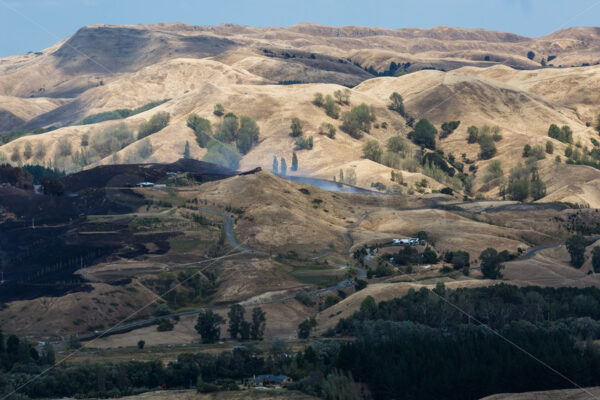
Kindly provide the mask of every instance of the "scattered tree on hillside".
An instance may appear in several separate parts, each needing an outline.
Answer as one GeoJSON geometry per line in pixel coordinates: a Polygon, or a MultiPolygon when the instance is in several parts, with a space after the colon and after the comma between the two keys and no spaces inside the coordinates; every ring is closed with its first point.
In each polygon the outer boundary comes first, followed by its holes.
{"type": "Polygon", "coordinates": [[[25,159],[26,160],[27,160],[32,157],[33,153],[33,151],[31,143],[29,141],[25,142],[25,143],[23,155],[25,159]]]}
{"type": "Polygon", "coordinates": [[[492,160],[488,165],[484,178],[486,182],[490,182],[491,181],[499,178],[503,176],[504,172],[502,168],[502,164],[500,160],[492,160]]]}
{"type": "Polygon", "coordinates": [[[570,255],[570,261],[571,265],[578,269],[584,264],[585,260],[585,248],[589,245],[589,241],[584,237],[580,234],[576,234],[571,236],[567,239],[565,243],[568,251],[570,255]]]}
{"type": "Polygon", "coordinates": [[[313,138],[314,137],[310,136],[308,137],[300,137],[296,138],[295,143],[296,146],[298,150],[306,149],[310,151],[313,147],[313,138]]]}
{"type": "Polygon", "coordinates": [[[197,142],[200,147],[205,148],[210,140],[212,133],[212,127],[210,121],[195,114],[189,114],[187,121],[187,126],[191,128],[195,132],[197,142]]]}
{"type": "Polygon", "coordinates": [[[46,153],[46,149],[42,142],[40,141],[37,142],[34,154],[36,159],[40,160],[44,158],[46,153]]]}
{"type": "Polygon", "coordinates": [[[276,156],[273,156],[272,172],[276,174],[280,173],[279,172],[279,167],[278,160],[276,156]]]}
{"type": "Polygon", "coordinates": [[[409,148],[405,140],[400,136],[394,136],[387,140],[386,146],[387,150],[391,152],[400,153],[405,154],[409,149],[409,148]]]}
{"type": "Polygon", "coordinates": [[[296,152],[293,152],[291,168],[291,171],[297,171],[298,169],[298,158],[296,152]]]}
{"type": "Polygon", "coordinates": [[[488,134],[480,134],[478,139],[480,147],[480,157],[485,160],[489,159],[495,156],[497,150],[492,137],[488,134]]]}
{"type": "Polygon", "coordinates": [[[66,138],[61,138],[58,142],[57,147],[57,151],[58,155],[63,156],[70,156],[72,153],[72,145],[70,141],[66,138]]]}
{"type": "Polygon", "coordinates": [[[280,175],[282,176],[286,176],[287,174],[287,164],[285,158],[281,157],[280,168],[280,175]]]}
{"type": "Polygon", "coordinates": [[[322,123],[319,128],[319,134],[324,135],[330,138],[330,139],[334,139],[336,134],[336,130],[335,126],[329,123],[322,123]]]}
{"type": "Polygon", "coordinates": [[[187,142],[186,140],[183,154],[183,158],[185,159],[189,159],[191,158],[190,149],[190,145],[188,140],[187,142]]]}
{"type": "Polygon", "coordinates": [[[314,99],[313,100],[313,104],[318,107],[323,107],[324,105],[324,98],[322,93],[315,93],[314,99]]]}
{"type": "Polygon", "coordinates": [[[481,270],[484,278],[489,279],[498,279],[502,277],[501,270],[505,267],[501,263],[502,259],[496,250],[492,248],[488,248],[481,253],[479,258],[481,262],[481,270]]]}
{"type": "Polygon", "coordinates": [[[143,140],[136,146],[135,150],[137,154],[137,157],[143,161],[147,161],[148,158],[152,155],[153,151],[153,147],[149,138],[147,138],[143,140]]]}
{"type": "Polygon", "coordinates": [[[449,136],[450,135],[457,129],[460,124],[460,121],[456,121],[444,122],[441,126],[442,131],[439,136],[441,140],[442,139],[449,136]]]}
{"type": "Polygon", "coordinates": [[[370,140],[364,144],[363,149],[362,147],[364,157],[375,162],[380,162],[383,152],[378,141],[376,140],[370,140]]]}
{"type": "Polygon", "coordinates": [[[234,142],[237,138],[237,134],[239,129],[239,122],[238,118],[235,114],[230,112],[225,115],[221,123],[217,125],[215,136],[216,139],[222,142],[226,143],[230,143],[234,142]]]}
{"type": "Polygon", "coordinates": [[[293,118],[290,125],[291,135],[293,137],[297,137],[302,135],[303,133],[303,127],[301,121],[297,118],[293,118]]]}
{"type": "Polygon", "coordinates": [[[338,104],[336,104],[336,103],[332,96],[328,95],[325,97],[325,101],[323,106],[327,115],[332,118],[334,119],[338,119],[339,117],[340,112],[340,108],[338,104]]]}
{"type": "Polygon", "coordinates": [[[214,105],[213,114],[217,116],[221,116],[224,115],[225,110],[222,104],[219,103],[214,105]]]}
{"type": "Polygon", "coordinates": [[[314,327],[316,327],[317,323],[314,317],[311,317],[311,318],[304,321],[299,324],[298,329],[298,338],[302,339],[306,339],[309,337],[311,332],[314,327]]]}
{"type": "Polygon", "coordinates": [[[561,128],[554,124],[551,124],[548,130],[548,136],[564,143],[573,143],[572,131],[569,126],[565,125],[561,128]]]}
{"type": "Polygon", "coordinates": [[[237,134],[237,147],[241,154],[247,154],[251,149],[253,147],[258,144],[260,132],[259,128],[256,122],[251,118],[246,116],[242,116],[240,120],[240,126],[239,130],[237,134]]]}
{"type": "Polygon", "coordinates": [[[138,140],[142,139],[163,129],[168,125],[170,118],[170,114],[167,112],[158,112],[151,117],[149,121],[141,123],[138,129],[138,140]]]}
{"type": "Polygon", "coordinates": [[[468,135],[467,142],[471,144],[474,143],[478,142],[479,138],[479,130],[477,126],[469,126],[467,130],[468,135]]]}
{"type": "Polygon", "coordinates": [[[351,91],[346,88],[342,90],[337,90],[334,92],[334,96],[339,105],[348,105],[350,102],[351,91]]]}
{"type": "Polygon", "coordinates": [[[435,150],[436,145],[435,142],[437,133],[437,129],[426,119],[421,119],[416,124],[413,131],[409,133],[408,138],[412,140],[416,144],[423,147],[433,150],[435,150]]]}
{"type": "Polygon", "coordinates": [[[531,179],[530,188],[530,193],[534,201],[542,198],[546,196],[546,185],[541,179],[537,170],[533,170],[531,179]]]}
{"type": "Polygon", "coordinates": [[[145,341],[143,340],[139,340],[137,344],[138,349],[140,349],[140,350],[144,349],[145,345],[145,341]]]}
{"type": "Polygon", "coordinates": [[[371,107],[363,103],[357,107],[353,107],[350,112],[345,112],[342,117],[342,124],[341,129],[354,138],[362,138],[362,132],[370,133],[371,123],[376,120],[374,113],[371,107]]]}
{"type": "Polygon", "coordinates": [[[600,272],[600,246],[595,246],[592,250],[592,264],[593,270],[596,274],[600,272]]]}
{"type": "Polygon", "coordinates": [[[527,58],[531,60],[533,60],[535,56],[535,53],[533,51],[529,51],[527,54],[527,58]]]}
{"type": "Polygon", "coordinates": [[[197,322],[195,326],[196,331],[201,335],[202,341],[204,343],[214,343],[220,339],[220,325],[224,324],[225,320],[219,315],[210,310],[206,310],[201,312],[198,317],[197,322]]]}
{"type": "Polygon", "coordinates": [[[389,109],[398,113],[402,116],[404,117],[405,115],[405,110],[402,97],[399,93],[395,92],[393,92],[390,96],[389,98],[391,102],[388,106],[389,109]]]}
{"type": "Polygon", "coordinates": [[[549,154],[553,154],[554,150],[554,146],[552,142],[548,140],[546,143],[545,151],[549,154]]]}

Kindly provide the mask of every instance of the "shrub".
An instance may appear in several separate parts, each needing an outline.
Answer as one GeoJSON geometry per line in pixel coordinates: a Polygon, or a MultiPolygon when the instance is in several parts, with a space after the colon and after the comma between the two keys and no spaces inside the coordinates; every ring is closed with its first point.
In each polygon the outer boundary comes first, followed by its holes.
{"type": "Polygon", "coordinates": [[[444,258],[447,263],[452,263],[454,269],[456,270],[461,269],[465,267],[469,267],[470,263],[470,256],[468,252],[460,250],[456,251],[446,253],[444,258]]]}
{"type": "Polygon", "coordinates": [[[169,122],[170,118],[170,114],[166,112],[158,112],[152,116],[150,120],[141,124],[138,129],[138,140],[146,137],[154,133],[158,132],[167,126],[169,122]]]}
{"type": "Polygon", "coordinates": [[[313,148],[313,137],[311,136],[306,138],[304,137],[298,137],[295,142],[296,145],[299,150],[305,149],[310,150],[313,148]]]}
{"type": "Polygon", "coordinates": [[[368,159],[376,162],[380,162],[383,152],[378,141],[376,140],[369,140],[362,148],[363,152],[363,156],[368,159]]]}
{"type": "Polygon", "coordinates": [[[440,134],[440,139],[442,139],[448,136],[454,132],[458,127],[460,125],[460,121],[449,121],[451,122],[446,122],[441,125],[441,129],[442,131],[440,134]]]}
{"type": "Polygon", "coordinates": [[[485,179],[486,183],[499,178],[503,176],[504,173],[502,168],[502,164],[500,160],[492,160],[488,165],[484,179],[485,179]]]}
{"type": "Polygon", "coordinates": [[[553,154],[554,150],[554,146],[552,142],[548,140],[546,143],[545,149],[546,153],[551,154],[553,154]]]}
{"type": "Polygon", "coordinates": [[[304,305],[309,307],[314,305],[315,303],[314,301],[308,292],[304,291],[300,291],[295,295],[295,299],[304,305]]]}
{"type": "Polygon", "coordinates": [[[330,123],[322,123],[319,128],[319,134],[324,135],[332,139],[334,139],[336,134],[336,130],[335,126],[330,123]]]}
{"type": "Polygon", "coordinates": [[[324,105],[324,98],[322,94],[323,93],[315,93],[314,99],[313,100],[313,104],[318,107],[323,107],[324,105]]]}
{"type": "Polygon", "coordinates": [[[223,105],[219,103],[220,104],[215,104],[213,111],[213,114],[217,116],[221,116],[223,115],[225,110],[224,109],[223,105]]]}
{"type": "Polygon", "coordinates": [[[301,121],[297,118],[293,118],[291,121],[290,127],[291,131],[291,136],[296,137],[301,136],[303,133],[303,129],[301,121]]]}
{"type": "Polygon", "coordinates": [[[491,128],[492,134],[492,139],[496,142],[501,141],[503,137],[501,133],[501,129],[499,126],[495,126],[491,128]]]}
{"type": "Polygon", "coordinates": [[[104,158],[120,150],[134,142],[134,137],[133,132],[128,129],[125,124],[120,124],[108,128],[103,131],[92,136],[90,143],[90,146],[99,158],[104,158]]]}
{"type": "Polygon", "coordinates": [[[191,128],[194,132],[196,137],[197,142],[200,147],[204,148],[210,140],[212,133],[212,129],[210,121],[204,118],[200,117],[196,114],[189,114],[187,121],[187,126],[191,128]]]}
{"type": "Polygon", "coordinates": [[[416,124],[413,131],[409,133],[408,137],[416,144],[420,146],[435,150],[435,140],[437,133],[437,129],[426,119],[421,119],[416,124]]]}
{"type": "Polygon", "coordinates": [[[528,197],[529,191],[529,182],[525,179],[515,179],[510,181],[506,190],[507,194],[511,200],[520,201],[524,201],[528,197]]]}

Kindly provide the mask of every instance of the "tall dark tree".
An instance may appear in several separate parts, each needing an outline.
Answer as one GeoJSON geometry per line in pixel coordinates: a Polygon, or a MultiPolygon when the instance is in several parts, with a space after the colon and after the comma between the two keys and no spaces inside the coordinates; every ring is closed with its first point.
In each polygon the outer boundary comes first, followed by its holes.
{"type": "Polygon", "coordinates": [[[291,168],[291,171],[297,171],[298,169],[298,160],[296,152],[293,152],[291,168]]]}
{"type": "Polygon", "coordinates": [[[220,339],[220,325],[223,325],[225,322],[224,318],[210,310],[207,310],[200,313],[197,320],[197,324],[195,326],[196,331],[201,335],[203,343],[213,343],[220,339]]]}
{"type": "Polygon", "coordinates": [[[228,331],[231,338],[236,339],[240,331],[241,324],[244,319],[245,310],[243,306],[239,304],[234,304],[230,306],[230,310],[228,314],[229,320],[229,324],[228,331]]]}
{"type": "Polygon", "coordinates": [[[316,327],[317,323],[314,317],[310,317],[312,318],[306,320],[302,322],[298,325],[298,338],[303,339],[307,339],[310,335],[311,332],[314,327],[316,327]]]}
{"type": "Polygon", "coordinates": [[[595,273],[596,273],[600,272],[600,246],[597,246],[593,248],[592,253],[592,266],[595,273]]]}
{"type": "Polygon", "coordinates": [[[239,332],[241,341],[242,340],[247,340],[250,338],[251,334],[251,328],[252,324],[247,321],[243,320],[240,324],[240,328],[239,332]]]}
{"type": "Polygon", "coordinates": [[[488,248],[480,254],[481,266],[481,270],[484,278],[491,279],[497,279],[502,277],[501,271],[504,267],[501,263],[501,258],[496,250],[492,248],[488,248]]]}
{"type": "Polygon", "coordinates": [[[287,164],[285,158],[281,157],[280,168],[280,175],[282,176],[286,176],[287,174],[287,164]]]}
{"type": "Polygon", "coordinates": [[[436,146],[435,141],[436,141],[437,129],[426,119],[421,119],[416,124],[413,131],[409,133],[408,137],[416,144],[420,146],[434,150],[436,146]]]}
{"type": "Polygon", "coordinates": [[[184,159],[190,159],[191,157],[190,150],[190,146],[188,141],[186,141],[183,154],[184,159]]]}
{"type": "Polygon", "coordinates": [[[262,340],[264,335],[264,331],[266,326],[266,313],[259,307],[253,308],[252,313],[252,322],[250,328],[250,337],[254,340],[262,340]]]}
{"type": "Polygon", "coordinates": [[[570,236],[565,243],[568,251],[570,255],[570,261],[573,266],[578,269],[582,266],[585,260],[585,249],[589,242],[580,234],[570,236]]]}
{"type": "Polygon", "coordinates": [[[272,172],[276,174],[280,173],[279,172],[279,165],[278,160],[276,156],[273,156],[272,172]]]}

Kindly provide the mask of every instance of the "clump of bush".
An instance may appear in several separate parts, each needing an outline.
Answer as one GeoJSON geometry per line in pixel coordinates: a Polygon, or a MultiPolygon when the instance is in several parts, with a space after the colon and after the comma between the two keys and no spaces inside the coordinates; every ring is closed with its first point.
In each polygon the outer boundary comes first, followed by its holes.
{"type": "Polygon", "coordinates": [[[142,123],[138,129],[138,140],[142,139],[163,129],[168,125],[170,118],[170,114],[166,112],[158,112],[152,116],[150,120],[142,123]]]}
{"type": "Polygon", "coordinates": [[[344,113],[342,117],[342,124],[341,129],[354,138],[362,138],[362,132],[370,133],[371,124],[375,119],[375,115],[373,109],[364,103],[356,107],[354,107],[349,111],[344,113]]]}

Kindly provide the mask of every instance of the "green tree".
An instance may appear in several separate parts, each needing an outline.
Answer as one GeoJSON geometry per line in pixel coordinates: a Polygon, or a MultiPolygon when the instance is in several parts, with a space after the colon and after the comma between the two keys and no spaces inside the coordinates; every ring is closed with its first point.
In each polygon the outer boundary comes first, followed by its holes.
{"type": "Polygon", "coordinates": [[[438,257],[436,252],[428,246],[425,249],[422,254],[422,259],[423,263],[430,264],[434,264],[438,262],[438,257]]]}
{"type": "Polygon", "coordinates": [[[143,340],[139,340],[137,344],[138,349],[144,349],[145,345],[145,341],[143,340]]]}
{"type": "Polygon", "coordinates": [[[223,105],[219,103],[214,105],[213,114],[217,116],[221,116],[223,115],[225,110],[224,109],[223,105]]]}
{"type": "Polygon", "coordinates": [[[330,138],[330,139],[334,139],[336,134],[336,130],[335,126],[329,123],[322,123],[319,128],[319,134],[324,135],[330,138]]]}
{"type": "Polygon", "coordinates": [[[408,148],[406,141],[400,136],[394,136],[387,140],[386,146],[387,150],[391,152],[402,153],[407,152],[408,148]]]}
{"type": "Polygon", "coordinates": [[[554,146],[552,142],[548,140],[546,143],[545,151],[549,154],[553,154],[554,150],[554,146]]]}
{"type": "Polygon", "coordinates": [[[363,149],[362,147],[364,157],[375,162],[380,162],[383,152],[378,141],[376,140],[370,140],[364,144],[363,149]]]}
{"type": "Polygon", "coordinates": [[[276,174],[280,173],[279,172],[279,167],[278,160],[276,156],[273,156],[272,172],[276,174]]]}
{"type": "Polygon", "coordinates": [[[220,325],[224,325],[225,321],[220,315],[216,314],[211,310],[205,310],[200,313],[198,317],[197,322],[195,326],[196,331],[201,335],[202,341],[204,343],[214,343],[220,339],[220,325]]]}
{"type": "Polygon", "coordinates": [[[280,168],[280,175],[282,176],[286,176],[287,174],[287,164],[285,158],[281,157],[280,168]]]}
{"type": "Polygon", "coordinates": [[[584,264],[585,260],[585,249],[589,243],[586,238],[579,234],[576,234],[571,236],[567,239],[565,243],[568,251],[570,255],[570,259],[571,265],[578,269],[584,264]]]}
{"type": "Polygon", "coordinates": [[[291,136],[296,137],[301,136],[303,133],[303,127],[301,121],[297,118],[293,118],[291,121],[290,127],[291,131],[291,136]]]}
{"type": "Polygon", "coordinates": [[[527,54],[527,58],[531,60],[533,60],[535,56],[535,53],[533,51],[529,51],[527,54]]]}
{"type": "Polygon", "coordinates": [[[495,156],[496,152],[496,147],[492,137],[488,134],[481,134],[479,137],[480,153],[480,157],[485,160],[489,159],[495,156]]]}
{"type": "Polygon", "coordinates": [[[185,159],[189,159],[191,158],[190,149],[189,141],[187,141],[186,140],[183,154],[183,158],[185,159]]]}
{"type": "Polygon", "coordinates": [[[506,193],[511,200],[520,201],[524,201],[528,197],[529,193],[529,184],[528,180],[522,178],[520,179],[511,179],[506,189],[506,193]]]}
{"type": "Polygon", "coordinates": [[[239,122],[238,118],[235,114],[231,113],[227,113],[224,117],[221,123],[217,125],[216,133],[215,134],[215,138],[220,141],[226,143],[231,143],[236,141],[239,128],[239,122]]]}
{"type": "Polygon", "coordinates": [[[522,157],[526,157],[524,158],[531,156],[531,154],[532,148],[530,144],[526,144],[523,149],[522,153],[522,157]]]}
{"type": "Polygon", "coordinates": [[[24,149],[23,155],[26,160],[27,160],[32,157],[33,153],[33,149],[31,144],[28,140],[25,144],[24,149]]]}
{"type": "Polygon", "coordinates": [[[141,160],[146,161],[152,155],[153,151],[153,147],[151,142],[149,138],[146,138],[138,143],[135,148],[137,155],[141,160]]]}
{"type": "Polygon", "coordinates": [[[592,250],[592,263],[593,271],[596,273],[600,272],[600,246],[595,246],[592,250]]]}
{"type": "Polygon", "coordinates": [[[228,313],[229,320],[229,324],[228,331],[232,339],[236,339],[240,331],[241,323],[244,319],[245,310],[243,306],[239,304],[232,304],[228,313]]]}
{"type": "Polygon", "coordinates": [[[529,191],[534,200],[538,200],[546,196],[546,185],[541,179],[536,171],[532,172],[532,177],[529,191]]]}
{"type": "Polygon", "coordinates": [[[63,194],[65,189],[64,185],[59,178],[54,175],[43,175],[40,179],[40,184],[42,187],[45,194],[59,196],[63,194]]]}
{"type": "Polygon", "coordinates": [[[322,93],[315,93],[314,99],[313,100],[313,104],[318,107],[323,107],[324,105],[324,98],[322,93]]]}
{"type": "Polygon", "coordinates": [[[257,307],[252,309],[252,322],[250,326],[250,337],[254,340],[262,340],[264,335],[264,331],[266,327],[266,313],[259,307],[257,307]]]}
{"type": "Polygon", "coordinates": [[[467,142],[471,144],[474,143],[478,142],[479,138],[479,130],[477,126],[469,126],[467,130],[468,135],[467,142]]]}
{"type": "Polygon", "coordinates": [[[241,154],[247,154],[253,146],[257,144],[259,140],[260,131],[258,126],[256,122],[251,118],[246,116],[242,116],[240,120],[240,127],[237,136],[237,147],[241,154]]]}
{"type": "Polygon", "coordinates": [[[325,98],[324,107],[326,115],[334,119],[338,119],[339,117],[340,112],[340,108],[338,104],[336,104],[336,103],[332,96],[328,95],[325,98]]]}
{"type": "Polygon", "coordinates": [[[187,121],[187,126],[191,128],[195,132],[197,142],[200,147],[205,148],[210,140],[212,135],[212,127],[210,121],[195,114],[189,114],[187,121]]]}
{"type": "Polygon", "coordinates": [[[297,171],[298,169],[298,158],[296,152],[293,152],[291,168],[291,171],[297,171]]]}
{"type": "Polygon", "coordinates": [[[435,141],[436,141],[437,129],[426,119],[421,119],[416,124],[413,131],[409,133],[408,137],[416,144],[423,147],[435,150],[436,146],[435,141]]]}
{"type": "Polygon", "coordinates": [[[391,102],[388,106],[389,109],[398,113],[402,116],[404,117],[405,115],[405,111],[402,97],[399,93],[395,92],[393,92],[390,96],[389,98],[391,102]]]}
{"type": "Polygon", "coordinates": [[[167,112],[158,112],[151,117],[149,121],[144,122],[139,126],[138,131],[138,140],[142,139],[165,128],[168,124],[170,120],[170,114],[167,112]]]}
{"type": "Polygon", "coordinates": [[[481,270],[484,278],[489,279],[498,279],[502,277],[501,271],[504,267],[501,263],[501,259],[498,253],[494,248],[488,248],[480,254],[479,258],[481,262],[481,270]]]}
{"type": "Polygon", "coordinates": [[[81,138],[81,143],[80,143],[82,147],[87,147],[89,144],[89,135],[87,134],[83,134],[81,138]]]}
{"type": "Polygon", "coordinates": [[[310,317],[312,318],[305,320],[298,325],[298,338],[303,339],[307,339],[310,335],[311,332],[314,327],[316,327],[317,323],[314,317],[310,317]]]}
{"type": "Polygon", "coordinates": [[[502,164],[500,160],[492,160],[488,165],[484,178],[486,182],[489,182],[496,179],[501,178],[504,174],[502,167],[502,164]]]}
{"type": "Polygon", "coordinates": [[[375,120],[375,116],[371,107],[363,103],[363,104],[352,108],[349,112],[345,112],[342,117],[342,124],[341,129],[354,138],[362,138],[362,132],[370,132],[371,124],[375,120]]]}
{"type": "Polygon", "coordinates": [[[453,121],[442,123],[441,128],[442,132],[440,134],[440,139],[444,138],[450,135],[457,129],[460,124],[460,121],[456,120],[458,121],[453,121]]]}

